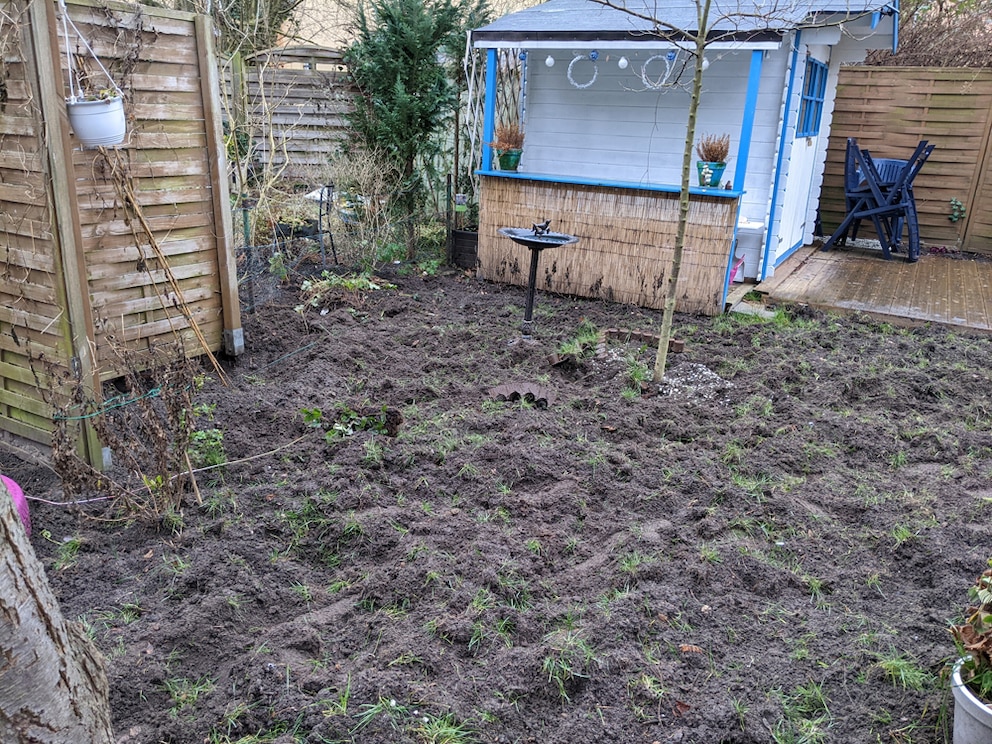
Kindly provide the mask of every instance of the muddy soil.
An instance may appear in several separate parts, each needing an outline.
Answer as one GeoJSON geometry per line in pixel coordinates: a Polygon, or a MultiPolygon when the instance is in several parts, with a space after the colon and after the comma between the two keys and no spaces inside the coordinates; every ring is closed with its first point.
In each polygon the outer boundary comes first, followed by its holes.
{"type": "MultiPolygon", "coordinates": [[[[860,316],[839,317],[784,307],[773,316],[676,317],[684,352],[671,355],[665,385],[640,384],[654,356],[646,337],[618,332],[656,330],[660,314],[624,305],[539,294],[532,341],[519,337],[525,292],[449,271],[433,277],[395,271],[384,277],[396,287],[342,296],[298,313],[299,286],[284,286],[245,320],[246,354],[225,362],[229,387],[211,375],[196,402],[217,407],[197,425],[221,430],[227,465],[200,474],[177,519],[120,521],[105,502],[70,508],[34,502],[34,543],[67,616],[84,620],[107,659],[115,729],[122,743],[198,742],[586,742],[740,744],[775,742],[944,742],[952,711],[942,671],[955,651],[946,624],[964,610],[967,588],[992,553],[992,341],[937,327],[897,328],[860,316]],[[548,357],[578,337],[585,339],[560,361],[548,357]],[[588,340],[610,328],[603,344],[588,340]]],[[[62,501],[59,481],[51,473],[4,457],[3,465],[33,496],[62,501]]]]}

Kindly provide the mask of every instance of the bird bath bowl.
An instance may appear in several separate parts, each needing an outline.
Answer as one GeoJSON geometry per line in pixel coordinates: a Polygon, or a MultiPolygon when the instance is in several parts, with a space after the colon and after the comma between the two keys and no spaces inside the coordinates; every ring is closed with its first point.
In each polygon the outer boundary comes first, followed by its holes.
{"type": "Polygon", "coordinates": [[[521,327],[523,338],[528,341],[531,337],[532,320],[538,263],[541,250],[577,243],[578,237],[562,233],[548,231],[550,220],[546,220],[540,224],[534,224],[531,229],[506,227],[500,228],[498,232],[517,243],[530,249],[531,255],[526,309],[521,327]]]}

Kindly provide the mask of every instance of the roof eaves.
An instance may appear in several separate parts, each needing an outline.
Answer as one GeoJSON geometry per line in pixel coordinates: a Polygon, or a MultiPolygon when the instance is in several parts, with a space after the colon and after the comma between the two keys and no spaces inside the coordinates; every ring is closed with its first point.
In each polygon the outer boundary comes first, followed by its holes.
{"type": "MultiPolygon", "coordinates": [[[[495,31],[475,30],[472,34],[472,43],[484,47],[486,42],[517,42],[521,47],[529,43],[564,42],[590,43],[603,42],[626,42],[635,45],[647,43],[678,43],[683,44],[691,41],[691,34],[662,32],[653,33],[622,31],[495,31]]],[[[744,44],[755,43],[780,42],[783,34],[777,30],[766,29],[745,31],[713,31],[708,36],[707,43],[720,42],[744,44]]]]}

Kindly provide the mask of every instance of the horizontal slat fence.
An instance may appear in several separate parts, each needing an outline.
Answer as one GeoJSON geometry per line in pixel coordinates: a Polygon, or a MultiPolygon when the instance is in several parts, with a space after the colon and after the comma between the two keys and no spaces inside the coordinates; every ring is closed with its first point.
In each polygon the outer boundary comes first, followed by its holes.
{"type": "MultiPolygon", "coordinates": [[[[844,212],[843,183],[844,157],[847,137],[856,137],[861,148],[869,150],[874,157],[907,158],[920,140],[927,139],[937,146],[915,181],[914,189],[919,213],[921,237],[925,244],[950,246],[977,253],[992,253],[992,186],[986,167],[992,160],[990,153],[990,129],[992,125],[992,71],[969,68],[941,68],[852,66],[841,69],[820,207],[823,232],[829,235],[842,220],[844,212]],[[958,199],[966,206],[966,217],[954,223],[950,219],[950,199],[958,199]]],[[[869,225],[861,234],[868,236],[872,233],[869,225]]]]}
{"type": "MultiPolygon", "coordinates": [[[[74,394],[77,383],[92,401],[99,402],[100,383],[126,375],[118,350],[122,344],[140,355],[178,343],[189,357],[224,350],[238,354],[242,345],[227,185],[217,101],[219,94],[210,23],[205,17],[162,9],[91,0],[68,0],[67,14],[123,91],[128,134],[121,147],[83,149],[70,132],[65,107],[69,71],[64,49],[81,49],[75,30],[65,40],[56,3],[0,0],[0,84],[4,98],[0,129],[0,254],[5,258],[0,278],[0,442],[26,456],[43,458],[52,444],[55,408],[74,394]]],[[[79,424],[79,453],[97,467],[102,464],[101,447],[89,425],[79,424]]],[[[76,66],[96,69],[90,59],[76,66]]]]}
{"type": "Polygon", "coordinates": [[[227,74],[233,101],[237,101],[236,80],[244,80],[244,113],[237,113],[239,105],[233,106],[231,115],[236,121],[241,117],[251,136],[255,166],[263,168],[266,174],[316,186],[315,178],[338,148],[348,131],[347,115],[353,108],[354,93],[341,52],[321,47],[307,46],[270,50],[245,58],[242,75],[233,70],[227,74]]]}
{"type": "Polygon", "coordinates": [[[125,91],[124,101],[130,129],[124,146],[105,150],[74,147],[72,163],[78,188],[78,213],[97,340],[97,361],[100,379],[111,379],[121,374],[113,347],[100,339],[106,332],[148,349],[180,339],[191,355],[202,353],[193,325],[205,336],[210,352],[223,348],[221,275],[230,249],[230,236],[225,234],[216,202],[228,204],[226,181],[217,164],[211,162],[211,130],[215,124],[203,91],[204,67],[216,63],[199,40],[195,15],[148,8],[106,10],[98,5],[76,4],[69,5],[74,22],[125,91]],[[121,201],[132,196],[152,235],[145,233],[134,211],[121,201]]]}

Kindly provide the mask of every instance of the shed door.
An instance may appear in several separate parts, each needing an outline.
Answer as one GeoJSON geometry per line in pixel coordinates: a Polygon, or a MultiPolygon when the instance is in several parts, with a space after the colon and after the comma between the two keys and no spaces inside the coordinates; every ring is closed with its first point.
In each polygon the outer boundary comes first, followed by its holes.
{"type": "Polygon", "coordinates": [[[807,226],[809,215],[809,203],[818,142],[818,136],[797,138],[793,144],[789,165],[786,190],[783,203],[781,238],[776,255],[776,259],[781,255],[786,254],[803,241],[804,235],[812,229],[812,225],[807,226]]]}
{"type": "Polygon", "coordinates": [[[806,61],[798,108],[795,138],[790,152],[783,205],[780,238],[774,259],[774,263],[803,243],[806,235],[812,233],[815,210],[810,208],[819,147],[820,127],[827,87],[828,63],[810,55],[806,61]]]}

